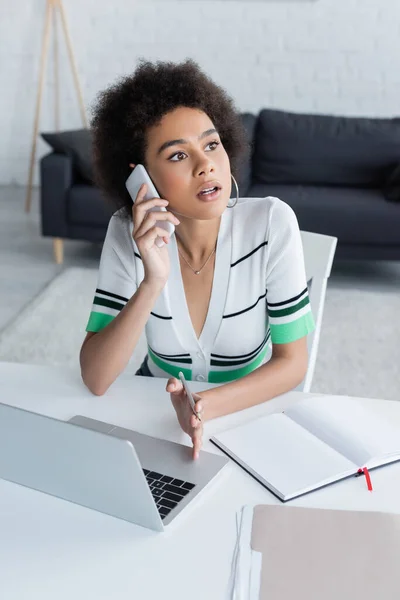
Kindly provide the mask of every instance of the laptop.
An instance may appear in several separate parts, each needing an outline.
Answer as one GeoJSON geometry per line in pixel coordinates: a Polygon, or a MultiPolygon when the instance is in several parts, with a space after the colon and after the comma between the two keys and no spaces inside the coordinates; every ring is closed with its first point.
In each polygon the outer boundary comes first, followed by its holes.
{"type": "Polygon", "coordinates": [[[192,458],[192,450],[188,446],[156,438],[127,429],[78,415],[68,421],[64,421],[5,404],[0,403],[0,478],[26,486],[157,531],[165,530],[187,506],[192,504],[218,477],[226,468],[229,461],[227,457],[203,451],[195,462],[192,458]]]}

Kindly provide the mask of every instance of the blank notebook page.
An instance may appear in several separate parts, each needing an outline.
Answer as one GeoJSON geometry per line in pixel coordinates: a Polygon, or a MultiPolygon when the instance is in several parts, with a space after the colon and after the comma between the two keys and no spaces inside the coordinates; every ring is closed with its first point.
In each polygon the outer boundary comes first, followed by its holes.
{"type": "Polygon", "coordinates": [[[388,454],[398,452],[400,455],[400,432],[399,427],[390,422],[389,418],[379,413],[379,409],[372,410],[361,400],[355,398],[325,397],[313,397],[302,401],[286,410],[286,414],[298,423],[319,437],[326,440],[328,444],[335,448],[361,467],[374,457],[383,457],[388,454]]]}
{"type": "Polygon", "coordinates": [[[283,414],[273,414],[256,420],[228,431],[217,434],[212,438],[216,443],[220,442],[229,452],[246,466],[250,467],[267,484],[285,496],[317,486],[327,479],[336,479],[340,474],[354,473],[356,465],[321,441],[283,414]]]}

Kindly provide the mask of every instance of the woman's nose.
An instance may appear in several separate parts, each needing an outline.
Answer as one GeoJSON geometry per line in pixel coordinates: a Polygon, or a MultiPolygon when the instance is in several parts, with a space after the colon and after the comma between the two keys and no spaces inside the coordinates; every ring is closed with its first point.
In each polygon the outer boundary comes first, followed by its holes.
{"type": "Polygon", "coordinates": [[[214,167],[211,161],[204,161],[197,169],[197,173],[199,176],[205,174],[207,175],[208,174],[214,171],[214,167]]]}

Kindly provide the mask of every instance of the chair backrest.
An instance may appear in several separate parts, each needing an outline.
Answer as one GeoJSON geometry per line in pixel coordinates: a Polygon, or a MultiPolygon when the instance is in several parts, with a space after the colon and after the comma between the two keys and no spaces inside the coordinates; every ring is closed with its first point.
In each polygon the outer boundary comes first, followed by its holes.
{"type": "Polygon", "coordinates": [[[295,390],[309,392],[310,390],[316,362],[321,328],[327,282],[330,275],[337,243],[337,238],[330,236],[311,232],[301,231],[307,281],[308,282],[310,302],[315,322],[315,329],[308,337],[308,350],[309,356],[308,367],[305,379],[295,390]]]}

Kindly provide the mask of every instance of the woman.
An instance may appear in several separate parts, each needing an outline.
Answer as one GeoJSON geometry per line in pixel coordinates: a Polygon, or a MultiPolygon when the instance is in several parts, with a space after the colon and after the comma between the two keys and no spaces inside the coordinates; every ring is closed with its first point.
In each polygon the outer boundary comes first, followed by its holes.
{"type": "Polygon", "coordinates": [[[144,328],[148,344],[148,355],[137,374],[169,378],[166,389],[170,394],[180,425],[192,438],[194,459],[201,448],[203,422],[262,402],[292,389],[304,379],[307,366],[306,336],[314,327],[308,296],[299,228],[292,209],[277,198],[230,199],[233,177],[246,144],[240,119],[226,93],[206,76],[192,60],[180,64],[142,62],[135,72],[101,94],[94,112],[92,125],[97,183],[120,210],[111,218],[101,257],[97,290],[80,357],[83,381],[94,394],[103,394],[127,365],[144,328]],[[144,201],[145,188],[141,189],[133,205],[124,184],[135,164],[144,164],[161,198],[144,201]],[[224,384],[196,395],[198,419],[192,412],[177,375],[182,370],[187,379],[224,384]],[[175,225],[175,234],[169,237],[165,230],[155,226],[156,218],[169,221],[175,225]],[[165,213],[146,212],[156,206],[168,208],[165,213]],[[155,242],[160,234],[166,243],[160,249],[155,242]]]}

